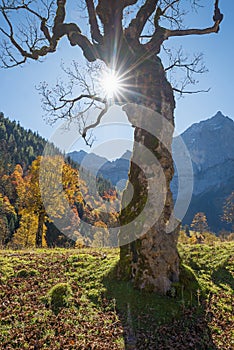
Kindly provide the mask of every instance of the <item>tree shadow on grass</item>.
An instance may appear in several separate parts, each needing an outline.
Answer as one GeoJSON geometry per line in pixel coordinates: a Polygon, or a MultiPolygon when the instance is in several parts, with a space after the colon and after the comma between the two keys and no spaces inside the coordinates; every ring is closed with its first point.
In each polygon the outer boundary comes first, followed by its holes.
{"type": "Polygon", "coordinates": [[[222,264],[213,272],[211,277],[213,282],[217,285],[221,286],[221,285],[225,284],[229,286],[233,291],[234,289],[234,279],[230,271],[228,271],[227,266],[228,266],[228,262],[227,261],[222,264]]]}
{"type": "Polygon", "coordinates": [[[104,278],[103,283],[106,288],[108,299],[112,302],[124,329],[125,350],[135,349],[139,350],[143,349],[162,350],[172,349],[185,350],[191,349],[196,350],[215,350],[217,349],[212,340],[206,314],[206,304],[200,301],[199,287],[198,283],[190,269],[186,270],[184,266],[180,277],[184,283],[173,286],[171,296],[161,296],[154,293],[148,293],[134,289],[132,282],[117,279],[118,265],[104,278]]]}

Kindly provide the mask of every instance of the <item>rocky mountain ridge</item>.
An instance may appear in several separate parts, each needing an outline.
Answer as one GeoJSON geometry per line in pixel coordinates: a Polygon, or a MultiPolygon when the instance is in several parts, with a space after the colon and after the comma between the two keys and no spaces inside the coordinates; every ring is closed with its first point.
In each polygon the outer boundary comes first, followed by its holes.
{"type": "MultiPolygon", "coordinates": [[[[186,215],[183,220],[183,223],[190,224],[195,214],[199,211],[203,211],[207,216],[209,226],[213,231],[217,232],[223,228],[231,229],[221,221],[222,209],[225,199],[234,189],[234,121],[228,117],[224,116],[219,110],[213,117],[199,123],[194,124],[184,132],[181,136],[188,149],[192,162],[194,183],[192,199],[186,215]]],[[[176,171],[173,179],[171,188],[174,196],[176,195],[178,179],[177,176],[177,171],[176,171]]],[[[176,137],[173,143],[173,153],[179,152],[176,137]]]]}

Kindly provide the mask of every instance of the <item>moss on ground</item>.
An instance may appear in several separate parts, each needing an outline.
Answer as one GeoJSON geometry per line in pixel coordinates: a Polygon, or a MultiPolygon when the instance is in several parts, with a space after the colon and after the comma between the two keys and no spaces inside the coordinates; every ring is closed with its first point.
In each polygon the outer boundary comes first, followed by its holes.
{"type": "Polygon", "coordinates": [[[58,283],[51,288],[48,293],[48,302],[52,310],[56,314],[58,314],[61,309],[62,308],[67,307],[71,304],[72,300],[72,290],[70,284],[66,283],[58,283]]]}

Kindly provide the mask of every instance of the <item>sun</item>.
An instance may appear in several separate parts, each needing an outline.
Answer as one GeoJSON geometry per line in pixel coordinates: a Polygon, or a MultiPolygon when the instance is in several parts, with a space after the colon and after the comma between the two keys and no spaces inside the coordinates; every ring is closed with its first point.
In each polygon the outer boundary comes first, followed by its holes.
{"type": "Polygon", "coordinates": [[[121,82],[121,78],[118,75],[114,70],[110,70],[103,73],[103,76],[101,80],[101,84],[104,90],[105,96],[108,98],[112,98],[120,93],[122,86],[121,82]]]}

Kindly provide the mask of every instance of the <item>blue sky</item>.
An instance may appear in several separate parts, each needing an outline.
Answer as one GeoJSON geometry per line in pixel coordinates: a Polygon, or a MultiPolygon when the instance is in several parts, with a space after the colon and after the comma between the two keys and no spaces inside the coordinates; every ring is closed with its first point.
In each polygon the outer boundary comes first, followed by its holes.
{"type": "MultiPolygon", "coordinates": [[[[234,32],[233,16],[234,10],[234,1],[230,0],[220,0],[220,6],[225,17],[218,35],[212,34],[205,36],[184,37],[179,39],[171,39],[167,42],[172,46],[183,46],[186,52],[191,53],[203,52],[205,63],[210,72],[199,77],[200,82],[197,88],[202,89],[211,88],[210,92],[200,94],[188,95],[177,100],[176,105],[175,116],[176,130],[180,133],[195,122],[206,119],[214,115],[220,109],[224,115],[234,119],[234,94],[233,90],[234,72],[233,57],[234,59],[234,48],[232,36],[234,32]]],[[[55,54],[51,54],[41,63],[32,61],[23,66],[6,70],[0,69],[0,76],[1,87],[0,96],[0,109],[5,115],[5,116],[20,122],[23,127],[38,131],[43,136],[49,139],[55,130],[45,122],[38,92],[35,88],[42,81],[48,81],[49,85],[55,83],[58,76],[62,74],[60,66],[62,58],[68,64],[74,59],[84,61],[79,47],[71,48],[65,38],[60,43],[58,50],[55,54]]],[[[200,14],[189,14],[187,23],[194,27],[200,27],[212,25],[213,0],[203,2],[208,4],[198,12],[200,14]]],[[[79,14],[74,11],[69,14],[74,21],[79,14]]],[[[121,130],[120,133],[124,138],[125,131],[121,130]]],[[[77,147],[83,147],[83,142],[80,142],[77,147]]],[[[96,137],[104,137],[106,136],[102,133],[96,137]]],[[[129,132],[126,132],[126,138],[129,138],[129,132]]]]}

